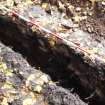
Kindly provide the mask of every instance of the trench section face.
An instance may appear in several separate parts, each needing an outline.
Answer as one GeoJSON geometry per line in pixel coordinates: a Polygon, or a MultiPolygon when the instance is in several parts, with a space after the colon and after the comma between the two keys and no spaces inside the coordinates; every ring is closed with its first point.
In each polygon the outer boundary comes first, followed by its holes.
{"type": "Polygon", "coordinates": [[[86,62],[85,64],[82,58],[83,55],[79,54],[75,54],[74,51],[67,46],[62,43],[63,44],[56,44],[56,46],[52,47],[49,44],[48,39],[45,38],[41,35],[36,33],[32,33],[32,32],[29,28],[29,27],[24,26],[20,23],[14,23],[10,21],[12,20],[7,19],[4,17],[0,17],[0,40],[6,45],[13,47],[14,50],[22,54],[28,61],[31,65],[36,67],[38,68],[40,67],[42,71],[50,75],[53,81],[54,81],[59,85],[63,86],[64,88],[71,89],[73,88],[74,90],[72,91],[78,93],[83,100],[90,103],[90,105],[99,105],[99,104],[103,105],[105,104],[104,87],[104,81],[101,81],[99,77],[99,73],[97,71],[95,67],[90,67],[86,62]],[[89,97],[93,94],[95,94],[91,97],[89,97]]]}

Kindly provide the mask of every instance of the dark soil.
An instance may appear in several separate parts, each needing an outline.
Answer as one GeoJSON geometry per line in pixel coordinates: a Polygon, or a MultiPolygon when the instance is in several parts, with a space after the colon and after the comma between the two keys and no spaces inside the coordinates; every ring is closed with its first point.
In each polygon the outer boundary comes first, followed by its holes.
{"type": "MultiPolygon", "coordinates": [[[[99,18],[95,17],[90,17],[86,20],[81,22],[80,25],[81,29],[85,31],[89,32],[93,39],[94,39],[99,42],[104,41],[105,39],[105,18],[103,17],[99,18]]],[[[105,45],[104,44],[104,46],[105,46],[105,45]]]]}

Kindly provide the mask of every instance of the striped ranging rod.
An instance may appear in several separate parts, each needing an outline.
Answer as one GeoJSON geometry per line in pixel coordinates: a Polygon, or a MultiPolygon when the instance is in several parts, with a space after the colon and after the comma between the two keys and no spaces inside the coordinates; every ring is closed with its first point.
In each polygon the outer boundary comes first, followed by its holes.
{"type": "Polygon", "coordinates": [[[0,9],[3,10],[7,11],[8,12],[14,14],[12,15],[18,17],[23,20],[27,23],[31,23],[31,24],[36,26],[38,29],[42,30],[47,33],[54,36],[59,39],[63,41],[66,45],[72,46],[78,49],[82,52],[86,54],[92,58],[93,59],[95,59],[105,62],[105,60],[95,54],[89,52],[82,48],[74,42],[66,39],[60,36],[60,34],[58,33],[51,32],[51,31],[38,24],[36,20],[36,23],[34,20],[34,22],[31,20],[26,18],[20,14],[15,11],[8,8],[2,5],[0,5],[0,9]]]}

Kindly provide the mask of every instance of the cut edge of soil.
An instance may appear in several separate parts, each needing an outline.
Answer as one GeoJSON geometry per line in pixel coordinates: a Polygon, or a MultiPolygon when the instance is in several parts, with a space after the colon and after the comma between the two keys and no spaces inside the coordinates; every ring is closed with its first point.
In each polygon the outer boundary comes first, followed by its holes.
{"type": "MultiPolygon", "coordinates": [[[[81,62],[81,66],[83,65],[85,65],[85,67],[90,68],[87,66],[89,66],[88,64],[84,64],[83,61],[83,60],[80,55],[75,55],[72,50],[67,46],[63,44],[57,45],[53,48],[50,48],[49,44],[47,39],[42,36],[38,36],[37,34],[33,35],[32,34],[31,30],[28,30],[28,33],[23,34],[16,24],[5,20],[2,20],[2,27],[0,31],[1,36],[0,37],[1,40],[5,45],[13,47],[13,51],[14,50],[20,53],[25,57],[26,57],[30,64],[36,67],[41,67],[41,70],[51,76],[53,81],[58,82],[58,86],[59,85],[65,88],[70,89],[74,88],[74,92],[77,92],[82,99],[87,102],[90,102],[90,105],[100,105],[98,104],[104,105],[104,97],[103,93],[99,90],[97,89],[100,87],[96,88],[91,86],[88,81],[84,81],[88,79],[82,74],[81,74],[78,73],[82,73],[82,71],[81,72],[75,71],[72,67],[75,63],[75,65],[77,64],[76,70],[78,68],[78,62],[81,62]],[[95,92],[94,96],[90,98],[89,97],[95,92]],[[66,65],[70,63],[73,62],[71,65],[66,65]],[[6,28],[8,25],[8,29],[6,28]],[[81,75],[82,75],[84,76],[82,77],[81,75]],[[87,97],[87,101],[86,99],[87,97]],[[15,30],[12,30],[13,29],[15,30]]],[[[82,70],[86,69],[84,66],[82,70]]],[[[96,81],[96,78],[92,78],[95,79],[93,82],[96,81]]],[[[80,66],[79,67],[80,69],[80,66]]],[[[91,77],[91,74],[90,75],[91,77]]]]}

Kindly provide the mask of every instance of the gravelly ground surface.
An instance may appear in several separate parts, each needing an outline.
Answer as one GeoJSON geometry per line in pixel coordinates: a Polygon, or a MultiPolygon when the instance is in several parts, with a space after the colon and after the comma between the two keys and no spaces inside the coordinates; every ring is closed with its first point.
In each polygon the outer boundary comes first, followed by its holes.
{"type": "Polygon", "coordinates": [[[9,48],[0,43],[0,101],[1,105],[62,105],[60,104],[67,105],[88,105],[81,101],[77,95],[74,95],[69,91],[60,87],[56,86],[51,80],[49,76],[41,72],[41,71],[31,67],[27,62],[21,55],[21,54],[16,53],[9,48]]]}
{"type": "Polygon", "coordinates": [[[4,74],[4,78],[2,74],[1,79],[5,81],[1,81],[2,85],[1,85],[0,89],[3,93],[1,102],[2,104],[0,105],[10,105],[8,104],[17,105],[28,105],[33,104],[31,105],[36,105],[37,102],[37,105],[45,105],[46,102],[44,102],[44,97],[45,96],[41,95],[42,85],[44,85],[44,78],[47,84],[48,81],[50,81],[50,78],[46,75],[39,71],[31,67],[23,57],[19,54],[14,52],[9,48],[0,43],[0,56],[1,60],[0,65],[0,73],[2,73],[4,74]],[[38,94],[39,93],[41,94],[38,94]]]}

